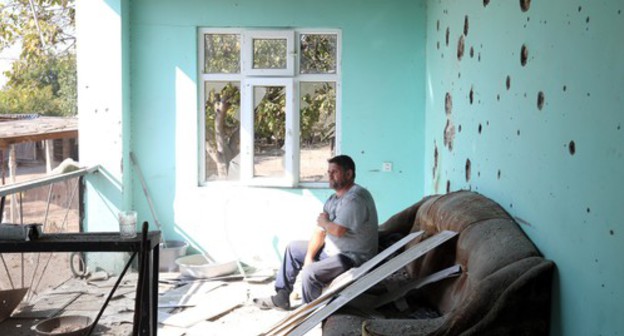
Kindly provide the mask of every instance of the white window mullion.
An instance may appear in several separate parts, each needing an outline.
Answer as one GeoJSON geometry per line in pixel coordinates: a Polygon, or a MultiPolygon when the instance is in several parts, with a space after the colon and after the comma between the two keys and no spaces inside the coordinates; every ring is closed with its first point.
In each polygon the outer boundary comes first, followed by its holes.
{"type": "Polygon", "coordinates": [[[299,174],[298,166],[299,130],[299,113],[296,113],[296,105],[297,98],[295,87],[295,83],[292,79],[286,81],[286,116],[285,157],[285,167],[286,181],[290,186],[294,186],[298,184],[299,174]]]}
{"type": "Polygon", "coordinates": [[[241,114],[240,157],[241,161],[240,165],[241,169],[241,180],[248,183],[253,179],[254,157],[253,149],[254,143],[254,114],[253,91],[253,83],[243,80],[241,88],[241,114]]]}

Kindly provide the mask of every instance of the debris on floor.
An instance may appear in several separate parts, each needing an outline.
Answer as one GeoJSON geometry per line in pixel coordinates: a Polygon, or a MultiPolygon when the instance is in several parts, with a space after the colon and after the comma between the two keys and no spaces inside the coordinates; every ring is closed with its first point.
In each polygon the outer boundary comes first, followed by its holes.
{"type": "MultiPolygon", "coordinates": [[[[158,335],[172,336],[195,335],[207,336],[214,335],[257,335],[285,317],[289,313],[275,310],[261,310],[252,303],[252,297],[270,296],[273,292],[273,274],[269,272],[242,276],[237,274],[211,279],[195,279],[184,276],[180,273],[172,272],[159,274],[158,335]]],[[[40,294],[28,303],[21,303],[11,317],[0,323],[3,336],[33,335],[35,325],[51,317],[66,316],[85,316],[94,320],[117,280],[117,276],[101,276],[88,279],[72,278],[56,288],[40,294]]],[[[135,290],[138,277],[137,273],[128,273],[121,282],[114,295],[103,313],[93,335],[132,335],[135,290]]],[[[321,335],[320,327],[307,335],[321,335]]]]}

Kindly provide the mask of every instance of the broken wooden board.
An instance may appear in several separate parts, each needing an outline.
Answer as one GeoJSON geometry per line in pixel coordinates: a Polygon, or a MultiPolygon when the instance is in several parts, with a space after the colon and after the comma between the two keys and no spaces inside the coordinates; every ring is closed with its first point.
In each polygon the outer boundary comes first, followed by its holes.
{"type": "Polygon", "coordinates": [[[337,292],[354,281],[361,277],[387,258],[413,240],[421,236],[424,231],[417,231],[407,235],[389,247],[385,249],[369,260],[358,267],[349,270],[336,278],[323,292],[318,298],[307,304],[301,306],[261,335],[269,335],[280,331],[298,321],[315,310],[325,305],[333,296],[337,292]]]}
{"type": "Polygon", "coordinates": [[[303,336],[330,315],[363,292],[411,262],[423,256],[428,252],[438,246],[456,236],[457,232],[447,231],[443,231],[419,243],[365,275],[348,286],[335,296],[334,300],[329,303],[324,307],[317,310],[308,316],[300,323],[293,328],[288,330],[284,330],[284,335],[293,336],[303,336]]]}
{"type": "Polygon", "coordinates": [[[196,282],[188,283],[182,286],[178,287],[163,294],[160,298],[167,300],[168,297],[173,297],[190,296],[198,294],[204,294],[212,291],[227,284],[225,282],[217,281],[211,282],[196,282]]]}
{"type": "Polygon", "coordinates": [[[454,265],[447,268],[419,279],[407,285],[377,297],[375,305],[373,308],[377,308],[403,297],[409,292],[420,288],[426,285],[452,277],[459,276],[461,273],[461,269],[460,265],[454,265]]]}
{"type": "Polygon", "coordinates": [[[226,286],[226,283],[222,282],[198,282],[196,283],[190,283],[172,290],[162,295],[158,299],[158,308],[167,308],[190,307],[195,306],[206,300],[206,294],[220,287],[226,286]]]}
{"type": "Polygon", "coordinates": [[[80,293],[68,293],[64,294],[49,294],[40,298],[33,304],[20,307],[18,312],[12,315],[16,318],[49,318],[54,316],[81,295],[80,293]]]}
{"type": "Polygon", "coordinates": [[[172,314],[159,322],[165,325],[183,328],[189,328],[202,321],[208,320],[221,315],[236,308],[244,303],[246,298],[244,294],[234,288],[230,289],[226,287],[220,290],[211,292],[205,295],[211,294],[203,303],[176,314],[172,314]]]}

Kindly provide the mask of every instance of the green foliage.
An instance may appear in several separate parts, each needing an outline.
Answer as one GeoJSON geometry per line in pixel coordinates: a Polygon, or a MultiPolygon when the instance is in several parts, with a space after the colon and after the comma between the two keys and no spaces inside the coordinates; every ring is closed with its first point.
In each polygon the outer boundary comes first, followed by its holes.
{"type": "Polygon", "coordinates": [[[0,93],[0,112],[5,114],[36,113],[52,116],[72,116],[77,114],[76,101],[77,97],[76,88],[76,64],[74,55],[68,55],[61,58],[48,58],[46,63],[34,62],[20,60],[13,62],[11,71],[7,72],[9,80],[6,86],[0,93]]]}
{"type": "Polygon", "coordinates": [[[331,74],[336,73],[337,62],[336,58],[337,52],[336,47],[337,43],[337,39],[336,35],[330,34],[325,35],[319,34],[306,34],[301,36],[300,41],[301,54],[300,63],[300,71],[304,74],[331,74]]]}
{"type": "Polygon", "coordinates": [[[285,69],[287,62],[286,58],[287,56],[287,45],[286,40],[280,39],[259,39],[253,41],[253,69],[285,69]]]}
{"type": "Polygon", "coordinates": [[[283,144],[285,137],[286,105],[285,98],[285,91],[283,87],[264,87],[266,90],[262,99],[254,111],[254,124],[255,138],[259,140],[263,140],[269,143],[283,144]]]}
{"type": "Polygon", "coordinates": [[[240,73],[240,46],[239,35],[233,34],[207,34],[204,36],[205,42],[205,73],[240,73]]]}
{"type": "Polygon", "coordinates": [[[302,103],[300,121],[301,125],[300,129],[302,142],[311,143],[316,141],[325,142],[334,135],[335,131],[336,90],[335,86],[327,82],[314,83],[314,89],[313,94],[308,93],[301,97],[302,103]]]}
{"type": "Polygon", "coordinates": [[[21,42],[21,51],[19,59],[13,63],[11,70],[4,72],[9,81],[0,93],[0,113],[39,113],[47,115],[61,115],[68,116],[77,114],[76,99],[76,69],[74,23],[74,0],[34,0],[31,8],[29,0],[12,0],[0,5],[0,50],[21,42]]]}

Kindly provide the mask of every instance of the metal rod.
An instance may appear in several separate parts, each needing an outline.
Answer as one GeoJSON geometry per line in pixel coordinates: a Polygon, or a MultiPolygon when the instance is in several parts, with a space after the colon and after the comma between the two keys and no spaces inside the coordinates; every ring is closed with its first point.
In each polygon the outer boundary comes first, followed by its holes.
{"type": "MultiPolygon", "coordinates": [[[[76,191],[78,185],[78,181],[77,181],[74,189],[72,189],[72,193],[69,201],[67,204],[67,210],[65,216],[61,225],[61,232],[65,231],[64,230],[69,211],[69,206],[73,200],[73,199],[75,195],[75,189],[76,191]]],[[[33,291],[33,295],[37,290],[46,271],[54,253],[55,252],[51,252],[50,256],[42,272],[35,288],[33,291]]]]}
{"type": "MultiPolygon", "coordinates": [[[[26,301],[30,303],[30,299],[34,296],[34,290],[32,290],[32,286],[36,277],[36,274],[40,265],[40,258],[41,254],[39,253],[38,252],[36,263],[31,279],[29,286],[29,293],[28,293],[26,301]]],[[[43,232],[45,232],[45,228],[47,221],[49,210],[52,192],[54,184],[55,183],[53,183],[49,185],[47,204],[42,227],[43,232]]]]}
{"type": "MultiPolygon", "coordinates": [[[[99,320],[108,304],[113,295],[131,264],[138,252],[134,252],[122,271],[117,280],[115,284],[111,290],[107,298],[91,326],[87,334],[87,335],[91,335],[95,329],[99,320]]],[[[139,300],[138,296],[135,300],[139,300]]]]}
{"type": "Polygon", "coordinates": [[[42,229],[45,233],[45,226],[46,226],[49,213],[49,211],[51,200],[52,192],[54,184],[55,183],[51,183],[49,186],[48,196],[47,199],[46,210],[44,216],[43,225],[42,229]]]}
{"type": "Polygon", "coordinates": [[[4,211],[6,196],[2,196],[0,200],[0,223],[2,223],[4,211]]]}
{"type": "Polygon", "coordinates": [[[157,227],[161,232],[161,241],[165,249],[166,247],[166,241],[164,238],[164,233],[161,226],[160,222],[156,215],[154,206],[145,181],[140,167],[133,152],[130,152],[129,154],[131,162],[136,169],[137,175],[140,181],[143,191],[148,203],[152,216],[157,227]]]}
{"type": "Polygon", "coordinates": [[[0,259],[1,259],[3,264],[12,289],[15,289],[15,287],[11,277],[10,273],[3,255],[1,253],[0,255],[0,259]]]}
{"type": "Polygon", "coordinates": [[[63,232],[65,231],[65,227],[67,223],[67,220],[71,205],[75,196],[76,192],[78,188],[78,181],[77,179],[72,190],[71,196],[66,206],[66,212],[63,221],[61,225],[61,232],[63,232]]]}
{"type": "Polygon", "coordinates": [[[0,196],[10,195],[18,192],[34,188],[44,185],[77,177],[97,172],[100,170],[100,165],[88,168],[82,168],[78,170],[71,172],[63,174],[54,175],[19,183],[15,183],[7,186],[0,187],[0,196]]]}
{"type": "MultiPolygon", "coordinates": [[[[25,272],[25,263],[24,254],[22,251],[21,256],[21,287],[24,288],[25,278],[24,280],[25,272]]],[[[21,191],[19,194],[19,207],[20,225],[24,226],[23,215],[23,199],[21,191]]]]}

